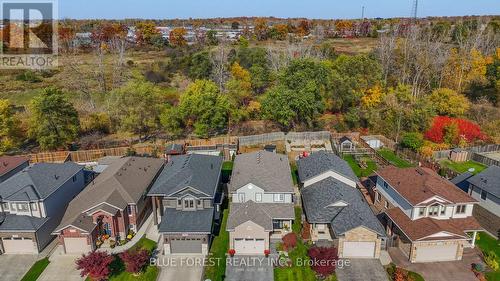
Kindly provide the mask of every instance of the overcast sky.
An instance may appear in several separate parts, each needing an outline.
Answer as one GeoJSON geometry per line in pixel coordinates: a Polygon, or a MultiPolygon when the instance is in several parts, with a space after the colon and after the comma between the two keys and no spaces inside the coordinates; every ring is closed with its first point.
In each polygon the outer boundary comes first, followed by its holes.
{"type": "MultiPolygon", "coordinates": [[[[59,0],[59,18],[73,18],[82,19],[99,18],[114,19],[135,18],[156,19],[233,17],[242,16],[272,16],[284,18],[293,17],[322,18],[357,18],[361,17],[362,6],[365,6],[365,16],[370,18],[381,17],[406,17],[410,15],[413,0],[273,0],[134,0],[59,0]]],[[[419,0],[418,16],[451,16],[474,15],[500,15],[500,0],[419,0]]]]}

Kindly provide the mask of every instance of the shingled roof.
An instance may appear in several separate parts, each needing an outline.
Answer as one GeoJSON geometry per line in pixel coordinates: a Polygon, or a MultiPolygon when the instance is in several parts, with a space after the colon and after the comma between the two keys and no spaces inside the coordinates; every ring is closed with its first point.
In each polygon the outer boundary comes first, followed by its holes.
{"type": "Polygon", "coordinates": [[[221,156],[217,156],[194,154],[187,155],[172,156],[171,161],[167,163],[150,190],[148,196],[156,195],[171,196],[187,187],[191,187],[206,195],[206,197],[213,197],[217,191],[222,164],[223,160],[221,156]]]}
{"type": "Polygon", "coordinates": [[[399,168],[392,166],[388,166],[378,171],[377,174],[381,177],[393,188],[409,202],[413,205],[417,205],[435,196],[441,197],[453,203],[472,203],[476,201],[465,192],[457,188],[449,181],[441,177],[436,173],[430,169],[417,167],[407,168],[399,168]]]}
{"type": "Polygon", "coordinates": [[[18,167],[24,163],[29,161],[29,159],[25,157],[15,156],[0,156],[0,176],[2,176],[8,173],[18,167]]]}
{"type": "Polygon", "coordinates": [[[235,192],[240,188],[250,183],[251,183],[261,188],[266,192],[293,192],[293,185],[291,177],[291,170],[289,165],[288,158],[286,155],[265,151],[257,151],[257,152],[242,154],[236,156],[234,163],[230,187],[230,192],[235,192]]]}
{"type": "Polygon", "coordinates": [[[358,179],[346,161],[345,161],[336,155],[332,153],[324,151],[319,151],[297,161],[298,171],[299,176],[301,183],[307,180],[322,174],[328,171],[334,171],[351,180],[355,182],[359,181],[358,179]]]}
{"type": "Polygon", "coordinates": [[[288,219],[293,220],[295,216],[294,211],[294,205],[291,203],[257,203],[251,200],[244,203],[232,203],[231,206],[226,227],[228,231],[232,230],[236,227],[248,221],[251,221],[263,227],[267,231],[272,231],[273,229],[272,219],[288,219]]]}
{"type": "Polygon", "coordinates": [[[467,181],[472,184],[486,191],[491,194],[492,194],[498,198],[500,198],[500,167],[498,166],[492,165],[478,174],[468,179],[467,181]]]}

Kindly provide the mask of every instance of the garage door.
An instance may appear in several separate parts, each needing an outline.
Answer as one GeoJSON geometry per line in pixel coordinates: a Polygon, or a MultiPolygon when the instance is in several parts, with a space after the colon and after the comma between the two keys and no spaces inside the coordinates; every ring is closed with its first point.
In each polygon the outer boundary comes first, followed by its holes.
{"type": "Polygon", "coordinates": [[[243,239],[244,238],[238,239],[239,238],[235,239],[234,240],[234,247],[237,254],[258,254],[262,255],[264,254],[265,246],[265,240],[263,239],[247,239],[249,238],[243,239]]]}
{"type": "Polygon", "coordinates": [[[375,242],[344,242],[343,245],[343,257],[360,258],[373,258],[375,254],[375,242]]]}
{"type": "Polygon", "coordinates": [[[2,240],[5,253],[27,253],[31,254],[33,253],[37,253],[37,249],[35,247],[33,240],[29,238],[3,238],[2,240]]]}
{"type": "Polygon", "coordinates": [[[186,238],[184,239],[172,239],[170,244],[171,248],[171,253],[175,254],[180,253],[202,253],[202,243],[201,239],[190,238],[186,238]]]}
{"type": "Polygon", "coordinates": [[[86,237],[72,238],[65,237],[64,240],[65,247],[66,253],[85,253],[90,251],[91,250],[90,245],[87,244],[87,239],[86,237]]]}
{"type": "Polygon", "coordinates": [[[451,261],[456,260],[456,257],[458,244],[453,244],[449,245],[445,245],[423,246],[417,246],[416,251],[416,261],[419,262],[445,261],[451,261]]]}

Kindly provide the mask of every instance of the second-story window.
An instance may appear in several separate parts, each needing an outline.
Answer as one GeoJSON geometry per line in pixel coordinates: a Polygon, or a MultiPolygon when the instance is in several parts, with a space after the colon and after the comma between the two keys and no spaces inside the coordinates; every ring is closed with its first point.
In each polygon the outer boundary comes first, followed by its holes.
{"type": "Polygon", "coordinates": [[[429,216],[438,216],[439,212],[439,205],[437,205],[429,207],[429,213],[428,211],[429,216]]]}
{"type": "Polygon", "coordinates": [[[18,203],[17,206],[17,210],[20,211],[27,211],[29,210],[28,205],[27,203],[18,203]]]}
{"type": "Polygon", "coordinates": [[[261,202],[262,200],[262,193],[257,193],[256,192],[255,197],[256,202],[261,202]]]}
{"type": "Polygon", "coordinates": [[[274,202],[283,202],[284,200],[284,194],[274,194],[274,202]]]}
{"type": "Polygon", "coordinates": [[[37,211],[38,210],[37,205],[37,203],[33,202],[34,203],[29,203],[31,204],[31,208],[33,211],[37,211]]]}
{"type": "Polygon", "coordinates": [[[424,216],[425,212],[425,208],[426,209],[424,206],[423,208],[419,208],[419,216],[424,216]]]}
{"type": "Polygon", "coordinates": [[[127,213],[130,215],[134,214],[133,213],[133,207],[130,205],[128,205],[127,208],[127,213]]]}
{"type": "Polygon", "coordinates": [[[9,211],[9,203],[2,203],[2,210],[5,211],[9,211]]]}
{"type": "Polygon", "coordinates": [[[482,200],[486,200],[487,198],[487,192],[483,190],[481,192],[481,198],[482,200]]]}
{"type": "Polygon", "coordinates": [[[466,205],[458,205],[456,208],[455,213],[458,214],[464,214],[466,211],[466,205]]]}
{"type": "Polygon", "coordinates": [[[238,193],[238,200],[241,204],[242,203],[245,201],[245,194],[243,193],[238,193]]]}

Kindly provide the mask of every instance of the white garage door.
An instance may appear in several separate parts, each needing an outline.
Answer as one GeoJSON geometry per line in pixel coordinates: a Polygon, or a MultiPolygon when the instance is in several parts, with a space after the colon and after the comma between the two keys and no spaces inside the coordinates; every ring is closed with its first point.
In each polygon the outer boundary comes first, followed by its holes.
{"type": "Polygon", "coordinates": [[[343,257],[348,258],[346,257],[357,258],[373,258],[375,254],[375,242],[347,242],[347,241],[343,243],[343,257]]]}
{"type": "Polygon", "coordinates": [[[85,253],[90,251],[91,250],[90,245],[87,244],[87,238],[83,237],[75,238],[64,237],[64,241],[66,253],[85,253]]]}
{"type": "Polygon", "coordinates": [[[453,244],[449,245],[445,245],[423,246],[417,246],[416,251],[416,261],[419,262],[447,261],[451,261],[456,260],[456,257],[458,244],[453,244]]]}
{"type": "Polygon", "coordinates": [[[29,238],[3,238],[2,240],[5,253],[26,253],[28,254],[37,253],[33,240],[29,238]]]}
{"type": "Polygon", "coordinates": [[[238,254],[255,254],[264,255],[265,245],[265,240],[263,239],[249,239],[237,238],[235,239],[234,240],[234,247],[237,255],[238,254]]]}

